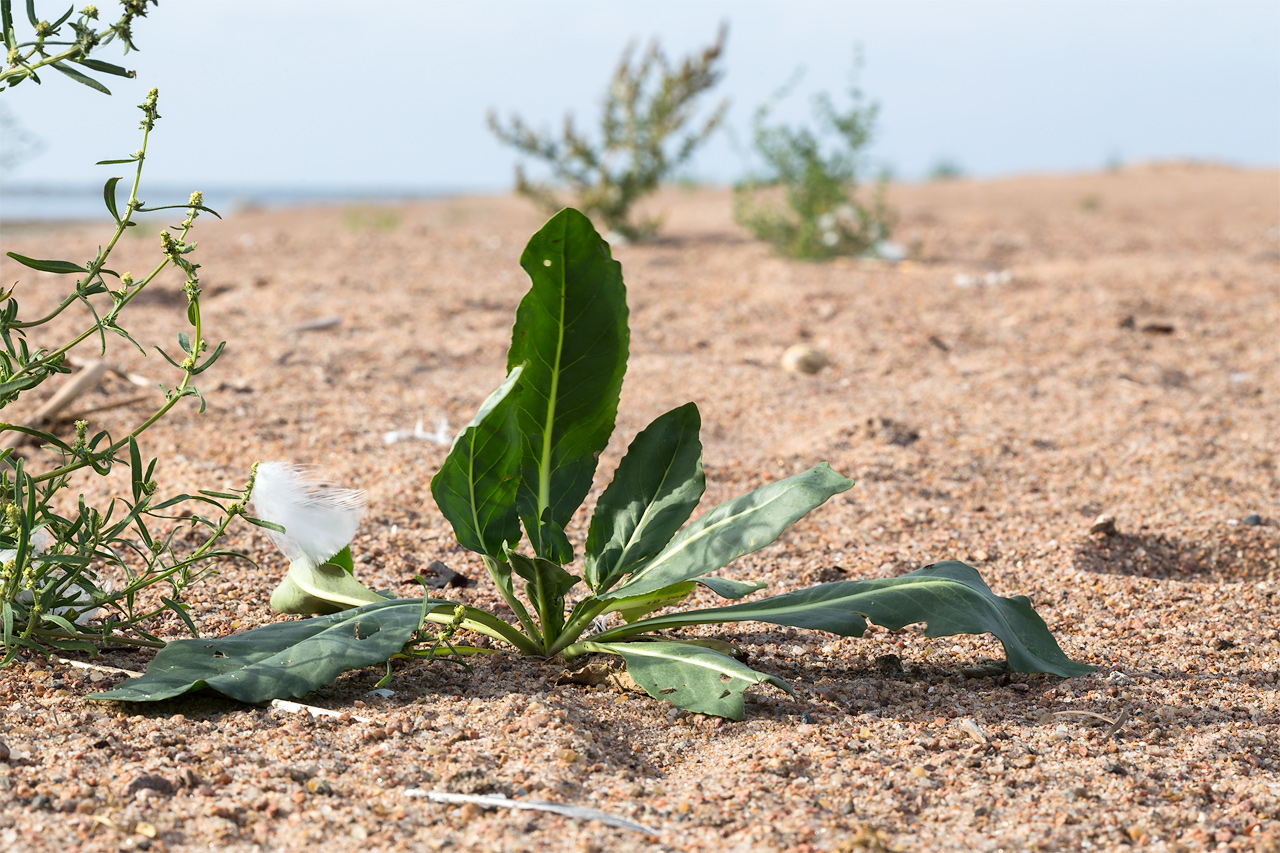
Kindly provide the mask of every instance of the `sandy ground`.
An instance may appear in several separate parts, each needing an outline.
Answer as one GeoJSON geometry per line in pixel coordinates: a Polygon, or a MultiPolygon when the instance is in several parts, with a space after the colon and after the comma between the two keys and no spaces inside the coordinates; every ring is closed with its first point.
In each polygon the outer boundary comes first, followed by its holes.
{"type": "MultiPolygon", "coordinates": [[[[601,461],[600,488],[630,437],[661,412],[692,399],[703,412],[708,506],[824,460],[859,482],[767,548],[723,572],[783,591],[823,581],[898,574],[951,557],[972,563],[1000,595],[1028,594],[1069,655],[1099,667],[1087,678],[981,674],[983,660],[1002,656],[992,637],[925,639],[918,628],[851,639],[757,625],[706,630],[744,646],[754,667],[787,679],[799,698],[761,687],[750,691],[743,723],[691,716],[645,696],[557,682],[564,664],[497,656],[475,661],[473,674],[443,663],[400,665],[387,698],[369,694],[382,671],[354,671],[305,701],[349,714],[328,719],[201,696],[145,707],[85,701],[120,677],[27,657],[0,673],[0,847],[8,850],[389,849],[516,850],[1176,850],[1280,848],[1280,614],[1280,342],[1280,174],[1185,165],[1130,168],[1116,173],[902,186],[892,193],[914,261],[806,263],[777,259],[733,224],[727,191],[670,189],[651,203],[669,215],[660,241],[615,249],[630,291],[632,352],[615,439],[601,461]],[[649,827],[652,835],[549,813],[439,804],[408,795],[409,790],[488,794],[590,807],[649,827]],[[779,357],[796,342],[822,349],[831,363],[813,377],[782,371],[779,357]],[[1116,536],[1088,533],[1100,513],[1115,515],[1116,536]]],[[[465,423],[502,374],[515,306],[527,286],[517,256],[543,218],[517,198],[463,198],[410,206],[239,213],[197,224],[208,335],[229,341],[224,359],[202,379],[209,410],[182,409],[145,435],[164,492],[239,485],[259,458],[315,464],[340,484],[368,489],[371,508],[353,547],[368,585],[414,595],[413,577],[436,559],[481,583],[452,592],[466,603],[495,604],[477,559],[458,548],[427,490],[446,449],[428,441],[383,442],[388,431],[465,423]]],[[[266,599],[286,567],[262,532],[240,525],[228,542],[258,563],[227,562],[190,597],[199,629],[215,635],[272,621],[266,599]]],[[[2,248],[37,257],[90,258],[106,227],[5,228],[2,248]]],[[[185,324],[176,276],[132,308],[127,326],[140,340],[168,345],[185,324]]],[[[55,281],[1,260],[0,277],[31,314],[57,296],[55,281]]],[[[158,222],[123,241],[113,266],[139,272],[156,261],[158,222]]],[[[109,360],[159,381],[172,381],[171,368],[114,342],[109,360]]],[[[140,404],[92,415],[93,427],[122,432],[147,410],[140,404]]],[[[114,379],[83,399],[84,407],[122,400],[138,390],[114,379]]],[[[111,648],[94,663],[140,670],[149,654],[111,648]]],[[[86,481],[89,499],[102,503],[111,492],[86,481]]],[[[166,637],[182,636],[176,620],[154,626],[166,637]]]]}

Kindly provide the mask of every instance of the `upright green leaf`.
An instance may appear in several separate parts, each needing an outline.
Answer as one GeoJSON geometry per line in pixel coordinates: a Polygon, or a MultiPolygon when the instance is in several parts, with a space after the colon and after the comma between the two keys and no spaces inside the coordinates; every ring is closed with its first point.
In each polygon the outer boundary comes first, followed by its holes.
{"type": "Polygon", "coordinates": [[[450,522],[461,546],[498,560],[509,543],[513,545],[520,540],[519,516],[516,509],[520,440],[515,418],[514,390],[525,366],[518,364],[512,368],[504,382],[486,399],[473,419],[458,435],[445,461],[431,482],[431,491],[441,512],[450,522]]]}
{"type": "Polygon", "coordinates": [[[704,575],[771,543],[790,525],[834,495],[853,487],[853,482],[832,470],[826,462],[800,474],[775,482],[728,502],[705,514],[676,535],[662,551],[621,585],[599,596],[603,600],[636,596],[704,575]]]}
{"type": "Polygon", "coordinates": [[[1043,672],[1069,678],[1091,672],[1094,668],[1068,659],[1026,596],[997,597],[974,569],[955,560],[934,564],[900,577],[829,583],[743,604],[663,615],[599,633],[592,640],[607,643],[635,634],[666,630],[688,625],[751,621],[827,631],[846,636],[862,636],[868,619],[893,631],[920,621],[927,624],[926,637],[992,633],[1003,643],[1010,666],[1020,672],[1043,672]]]}
{"type": "Polygon", "coordinates": [[[629,676],[652,697],[670,702],[681,709],[738,720],[744,717],[743,691],[754,684],[769,683],[793,695],[791,688],[776,677],[758,672],[729,656],[699,645],[661,641],[655,642],[607,643],[592,642],[586,645],[592,650],[607,651],[623,656],[629,676]]]}
{"type": "MultiPolygon", "coordinates": [[[[344,670],[380,664],[402,650],[417,628],[423,613],[423,601],[416,598],[381,602],[336,614],[268,625],[219,639],[188,639],[172,641],[157,653],[142,677],[127,680],[111,690],[87,696],[91,699],[140,702],[163,700],[206,687],[243,702],[263,702],[274,698],[299,697],[330,683],[344,670]]],[[[455,607],[454,603],[427,600],[429,608],[455,607]]]]}
{"type": "Polygon", "coordinates": [[[564,595],[580,580],[554,562],[538,557],[533,558],[511,551],[508,557],[513,571],[526,581],[526,595],[532,603],[541,623],[542,633],[548,645],[556,639],[564,625],[564,595]]]}
{"type": "Polygon", "coordinates": [[[590,525],[584,555],[584,577],[589,587],[599,594],[662,550],[691,515],[706,488],[701,462],[702,448],[699,438],[700,418],[696,405],[689,403],[662,415],[636,436],[619,465],[614,478],[598,500],[590,525]]]}
{"type": "Polygon", "coordinates": [[[517,504],[536,555],[566,562],[558,552],[568,542],[543,529],[548,525],[563,529],[590,489],[598,457],[613,430],[629,346],[625,292],[620,265],[611,258],[609,247],[583,214],[568,208],[552,217],[530,240],[520,260],[533,284],[519,305],[507,365],[527,364],[517,396],[517,422],[523,440],[517,504]]]}
{"type": "Polygon", "coordinates": [[[103,192],[104,196],[104,201],[113,218],[117,222],[121,221],[118,211],[116,193],[116,186],[122,178],[120,177],[111,177],[105,183],[103,192]]]}

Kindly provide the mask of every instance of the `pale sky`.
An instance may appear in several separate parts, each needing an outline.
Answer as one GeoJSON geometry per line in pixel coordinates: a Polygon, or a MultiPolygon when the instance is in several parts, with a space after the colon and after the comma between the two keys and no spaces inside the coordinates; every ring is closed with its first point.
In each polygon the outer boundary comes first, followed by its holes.
{"type": "MultiPolygon", "coordinates": [[[[710,44],[721,20],[730,24],[722,85],[705,102],[730,97],[729,134],[720,133],[685,171],[687,176],[726,184],[751,166],[746,149],[752,112],[802,65],[807,75],[778,114],[794,121],[810,117],[808,95],[823,88],[842,101],[857,44],[863,51],[862,89],[882,107],[872,157],[905,179],[920,178],[945,157],[974,175],[1098,170],[1109,162],[1188,157],[1248,165],[1280,165],[1280,2],[1273,0],[901,0],[894,2],[799,0],[471,0],[467,2],[367,0],[165,0],[134,28],[140,51],[122,58],[115,44],[96,56],[138,70],[137,80],[105,79],[114,96],[102,96],[49,69],[40,88],[28,82],[0,94],[0,105],[45,143],[45,153],[3,176],[6,183],[101,185],[108,172],[93,161],[127,155],[139,146],[137,105],[151,85],[159,87],[161,119],[153,136],[146,179],[158,185],[341,188],[364,190],[500,190],[510,187],[516,155],[485,129],[486,111],[517,112],[537,127],[558,128],[566,111],[592,127],[603,91],[627,41],[657,37],[673,58],[710,44]]],[[[36,8],[49,19],[64,11],[64,1],[41,0],[36,8]]],[[[106,18],[117,14],[113,0],[99,0],[106,18]]]]}

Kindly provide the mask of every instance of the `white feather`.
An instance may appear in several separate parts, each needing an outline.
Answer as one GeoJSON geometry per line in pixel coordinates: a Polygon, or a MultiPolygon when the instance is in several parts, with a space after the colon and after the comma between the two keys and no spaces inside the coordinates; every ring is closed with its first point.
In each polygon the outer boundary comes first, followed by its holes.
{"type": "Polygon", "coordinates": [[[289,463],[263,462],[258,465],[250,500],[258,517],[285,527],[285,534],[269,531],[268,535],[291,563],[305,557],[314,566],[324,563],[349,544],[365,511],[366,495],[364,491],[340,488],[316,477],[312,471],[289,463]]]}
{"type": "MultiPolygon", "coordinates": [[[[76,614],[73,620],[78,624],[84,625],[99,615],[101,609],[93,607],[77,613],[84,606],[91,605],[93,600],[89,589],[80,583],[76,583],[70,588],[78,590],[73,605],[53,607],[50,612],[60,616],[76,614]]],[[[55,541],[45,528],[39,528],[30,535],[29,547],[33,563],[40,562],[39,556],[50,549],[54,545],[55,541]]],[[[34,596],[32,591],[24,589],[19,591],[16,599],[19,604],[29,605],[34,602],[34,596]]],[[[12,549],[0,549],[0,565],[16,559],[17,551],[12,549]]],[[[110,584],[105,584],[100,588],[105,592],[110,592],[110,584]]]]}

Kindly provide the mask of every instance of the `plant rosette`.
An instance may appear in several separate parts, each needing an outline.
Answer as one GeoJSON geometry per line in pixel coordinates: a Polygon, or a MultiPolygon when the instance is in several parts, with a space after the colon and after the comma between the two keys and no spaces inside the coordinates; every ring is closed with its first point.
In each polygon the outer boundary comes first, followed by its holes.
{"type": "MultiPolygon", "coordinates": [[[[477,608],[429,598],[374,601],[314,619],[271,625],[218,641],[178,640],[159,653],[145,675],[94,698],[157,700],[206,685],[247,702],[301,693],[337,676],[340,664],[369,665],[431,638],[420,631],[424,622],[445,626],[432,643],[432,653],[457,630],[477,632],[530,656],[574,658],[591,652],[620,656],[633,680],[650,695],[690,711],[741,720],[746,688],[763,683],[791,692],[775,675],[754,670],[728,653],[727,644],[671,634],[692,626],[754,621],[861,637],[869,620],[892,630],[923,621],[928,637],[990,632],[1001,641],[1012,669],[1068,677],[1088,673],[1093,667],[1069,660],[1026,597],[997,597],[972,567],[953,561],[933,564],[901,577],[830,583],[747,601],[765,585],[712,574],[777,539],[787,527],[854,484],[824,463],[729,501],[691,521],[705,488],[698,409],[690,402],[661,415],[634,437],[593,509],[579,565],[565,528],[590,491],[599,458],[612,436],[629,349],[628,313],[621,268],[586,216],[565,208],[532,237],[520,261],[533,283],[517,309],[505,379],[458,435],[430,489],[462,546],[479,554],[516,624],[477,608]],[[737,604],[673,612],[700,585],[737,604]],[[601,617],[616,613],[623,623],[591,634],[601,617]]],[[[290,574],[306,595],[336,609],[353,604],[306,580],[321,566],[350,576],[350,554],[342,561],[324,552],[345,550],[337,535],[316,551],[280,546],[291,559],[290,574]]],[[[312,526],[306,515],[291,520],[259,507],[255,485],[255,507],[292,536],[312,526]]],[[[355,503],[332,491],[309,508],[323,514],[355,503]]]]}

